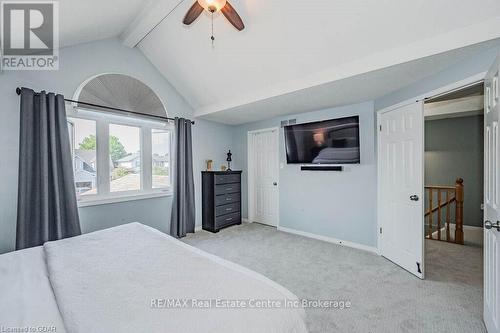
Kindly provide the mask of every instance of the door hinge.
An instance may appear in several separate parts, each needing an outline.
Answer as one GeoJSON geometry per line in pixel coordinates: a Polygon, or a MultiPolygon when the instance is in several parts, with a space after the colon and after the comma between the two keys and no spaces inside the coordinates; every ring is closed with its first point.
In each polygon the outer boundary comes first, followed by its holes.
{"type": "Polygon", "coordinates": [[[382,227],[379,228],[379,233],[382,234],[382,227]]]}
{"type": "Polygon", "coordinates": [[[379,130],[382,131],[382,125],[379,125],[379,130]]]}
{"type": "Polygon", "coordinates": [[[417,270],[420,275],[422,273],[421,269],[421,265],[420,262],[416,262],[417,266],[417,270]]]}

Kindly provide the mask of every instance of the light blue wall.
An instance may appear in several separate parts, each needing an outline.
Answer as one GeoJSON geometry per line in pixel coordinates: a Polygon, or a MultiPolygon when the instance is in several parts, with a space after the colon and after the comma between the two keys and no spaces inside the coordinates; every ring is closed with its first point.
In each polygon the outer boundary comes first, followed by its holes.
{"type": "Polygon", "coordinates": [[[304,172],[300,170],[300,165],[286,165],[283,130],[280,130],[280,161],[283,165],[279,173],[279,180],[280,226],[324,236],[331,237],[370,246],[376,246],[376,173],[374,121],[373,102],[360,104],[335,108],[283,117],[236,127],[233,130],[233,157],[235,161],[235,167],[244,170],[242,180],[243,216],[248,218],[247,183],[247,135],[248,131],[274,127],[279,127],[281,120],[296,118],[299,123],[356,115],[360,117],[361,165],[347,165],[344,172],[304,172]]]}
{"type": "MultiPolygon", "coordinates": [[[[4,72],[0,74],[0,143],[0,185],[0,253],[11,251],[15,246],[17,203],[18,144],[19,136],[19,98],[14,91],[17,86],[24,86],[39,90],[53,91],[71,97],[82,82],[92,76],[104,73],[120,73],[130,75],[144,82],[158,94],[166,106],[169,116],[192,117],[193,111],[187,103],[144,56],[140,51],[125,47],[116,39],[107,39],[102,41],[65,48],[60,51],[60,71],[30,71],[4,72]]],[[[170,221],[171,197],[163,197],[108,205],[80,208],[82,230],[86,232],[134,221],[138,221],[150,225],[168,233],[170,221]]],[[[216,166],[224,162],[226,150],[230,149],[231,135],[230,127],[199,119],[193,129],[193,151],[197,207],[197,224],[201,226],[201,217],[200,194],[201,190],[200,173],[204,166],[204,160],[209,158],[215,161],[216,166]]]]}

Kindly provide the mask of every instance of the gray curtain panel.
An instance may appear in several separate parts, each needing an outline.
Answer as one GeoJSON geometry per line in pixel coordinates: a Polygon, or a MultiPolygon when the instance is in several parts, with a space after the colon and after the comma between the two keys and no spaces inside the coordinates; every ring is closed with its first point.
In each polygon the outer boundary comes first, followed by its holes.
{"type": "Polygon", "coordinates": [[[195,206],[194,183],[193,172],[192,149],[191,121],[181,118],[175,118],[175,154],[174,185],[174,194],[171,218],[170,234],[175,237],[180,238],[186,236],[187,233],[194,233],[195,229],[195,206]]]}
{"type": "Polygon", "coordinates": [[[41,245],[45,242],[79,235],[81,234],[74,183],[73,166],[64,100],[63,96],[42,92],[36,95],[32,89],[22,88],[21,97],[20,122],[19,175],[16,250],[41,245]]]}

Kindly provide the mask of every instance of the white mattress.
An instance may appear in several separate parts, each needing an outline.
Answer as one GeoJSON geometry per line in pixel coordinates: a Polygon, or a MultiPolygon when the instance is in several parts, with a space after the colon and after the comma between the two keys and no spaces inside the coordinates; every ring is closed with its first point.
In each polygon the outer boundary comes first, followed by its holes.
{"type": "Polygon", "coordinates": [[[41,247],[0,255],[0,327],[55,327],[55,332],[204,332],[208,331],[227,332],[306,332],[305,313],[302,309],[152,309],[148,304],[155,298],[215,299],[238,300],[244,299],[297,300],[296,296],[281,286],[261,275],[190,246],[148,227],[134,223],[69,239],[47,243],[41,247]]]}

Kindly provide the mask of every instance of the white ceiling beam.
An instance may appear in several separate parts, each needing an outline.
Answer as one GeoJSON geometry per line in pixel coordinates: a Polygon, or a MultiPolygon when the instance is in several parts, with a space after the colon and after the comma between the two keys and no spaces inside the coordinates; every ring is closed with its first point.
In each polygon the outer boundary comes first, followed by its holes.
{"type": "Polygon", "coordinates": [[[484,96],[473,96],[438,102],[430,103],[425,105],[425,110],[424,112],[426,120],[445,119],[443,118],[461,117],[479,114],[481,114],[484,107],[484,96]]]}
{"type": "Polygon", "coordinates": [[[132,48],[137,46],[149,33],[152,30],[165,18],[183,2],[182,0],[154,0],[149,3],[129,26],[120,36],[120,38],[124,45],[132,48]]]}

